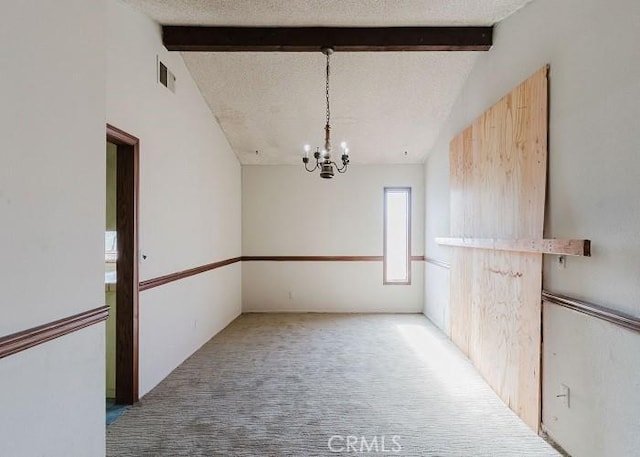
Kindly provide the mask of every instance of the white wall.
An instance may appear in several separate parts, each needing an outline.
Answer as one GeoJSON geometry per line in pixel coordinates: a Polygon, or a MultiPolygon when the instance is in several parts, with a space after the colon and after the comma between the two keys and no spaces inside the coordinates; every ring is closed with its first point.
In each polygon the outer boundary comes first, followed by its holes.
{"type": "MultiPolygon", "coordinates": [[[[449,188],[443,175],[448,175],[448,142],[460,131],[502,96],[544,64],[550,63],[550,145],[547,208],[545,236],[559,238],[590,238],[594,244],[592,258],[569,258],[566,269],[558,268],[556,256],[545,256],[544,288],[636,315],[640,315],[640,229],[640,187],[637,180],[640,175],[640,137],[636,134],[640,110],[640,5],[636,0],[601,1],[597,0],[536,0],[496,27],[494,48],[479,58],[426,165],[426,256],[448,261],[447,248],[434,246],[433,237],[448,234],[449,210],[449,188]]],[[[627,369],[640,364],[640,337],[608,324],[598,323],[565,310],[550,310],[545,306],[543,421],[551,436],[573,456],[634,455],[640,447],[637,412],[640,407],[640,393],[637,373],[627,369]],[[572,403],[569,410],[555,399],[563,383],[571,387],[572,403]]],[[[437,322],[444,304],[432,302],[443,292],[428,293],[425,307],[428,316],[437,322]]],[[[427,270],[426,285],[445,289],[450,286],[443,281],[435,281],[427,270]]]]}
{"type": "MultiPolygon", "coordinates": [[[[144,280],[241,255],[241,171],[238,161],[185,66],[180,53],[168,53],[162,45],[160,27],[149,18],[117,0],[110,0],[108,4],[107,81],[107,122],[140,138],[140,246],[147,259],[140,264],[140,279],[144,280]],[[156,55],[176,74],[176,94],[156,82],[156,55]]],[[[146,393],[200,346],[241,313],[241,266],[234,264],[151,290],[140,293],[140,394],[146,393]]]]}
{"type": "MultiPolygon", "coordinates": [[[[104,226],[105,176],[104,89],[105,57],[104,2],[100,0],[63,0],[52,2],[26,0],[17,2],[4,2],[0,16],[0,125],[0,241],[3,261],[0,265],[2,296],[0,303],[0,337],[97,307],[104,303],[104,226]]],[[[104,454],[104,324],[99,324],[0,360],[0,454],[14,457],[39,455],[56,456],[80,455],[97,456],[104,454]]]]}
{"type": "MultiPolygon", "coordinates": [[[[412,186],[412,255],[422,255],[424,210],[423,171],[421,165],[388,165],[380,166],[352,164],[346,174],[326,180],[306,172],[301,164],[297,166],[243,166],[243,256],[381,256],[383,252],[383,190],[385,186],[412,186]]],[[[382,262],[245,262],[243,266],[243,311],[389,312],[420,312],[423,304],[423,262],[412,262],[412,285],[382,285],[382,262]]]]}
{"type": "Polygon", "coordinates": [[[574,457],[589,456],[638,456],[640,440],[637,433],[640,428],[639,400],[640,380],[638,372],[640,336],[636,333],[552,304],[545,304],[543,330],[544,335],[543,358],[543,390],[544,394],[543,417],[544,426],[574,457]],[[558,383],[566,383],[570,388],[570,409],[565,406],[562,397],[556,397],[560,390],[558,383]]]}
{"type": "MultiPolygon", "coordinates": [[[[430,262],[430,258],[442,263],[448,264],[450,260],[450,252],[448,248],[435,243],[435,237],[449,236],[449,190],[448,151],[447,153],[432,153],[426,163],[425,176],[425,253],[427,259],[425,266],[425,302],[424,313],[430,320],[448,335],[450,334],[449,308],[449,269],[430,262]]],[[[441,145],[439,151],[443,151],[441,145]]]]}

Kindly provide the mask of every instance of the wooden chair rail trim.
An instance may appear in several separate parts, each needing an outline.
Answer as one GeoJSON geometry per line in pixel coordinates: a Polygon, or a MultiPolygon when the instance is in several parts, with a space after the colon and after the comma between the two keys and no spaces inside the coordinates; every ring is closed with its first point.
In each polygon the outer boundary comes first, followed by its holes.
{"type": "Polygon", "coordinates": [[[242,261],[274,261],[278,262],[293,261],[318,261],[322,262],[327,261],[337,261],[341,262],[350,261],[382,261],[384,256],[243,256],[242,261]]]}
{"type": "Polygon", "coordinates": [[[236,257],[216,262],[169,274],[139,282],[139,290],[142,291],[157,287],[165,284],[215,269],[241,261],[243,257],[236,257]]]}
{"type": "Polygon", "coordinates": [[[548,303],[553,304],[567,308],[582,314],[600,319],[622,327],[640,333],[640,318],[616,310],[577,299],[557,294],[547,291],[542,292],[543,303],[548,303]]]}
{"type": "Polygon", "coordinates": [[[20,352],[30,348],[100,322],[106,320],[109,314],[109,306],[102,306],[97,308],[51,322],[22,331],[5,336],[0,338],[0,359],[20,352]]]}
{"type": "MultiPolygon", "coordinates": [[[[379,261],[383,261],[383,256],[242,256],[228,259],[177,272],[139,282],[139,290],[142,291],[150,289],[172,282],[238,262],[243,261],[272,261],[279,262],[302,261],[311,261],[320,262],[331,261],[346,262],[379,261]]],[[[411,256],[411,261],[423,261],[426,259],[421,255],[411,256]]]]}
{"type": "MultiPolygon", "coordinates": [[[[349,262],[372,261],[384,261],[384,256],[243,256],[242,261],[328,261],[349,262]]],[[[424,261],[424,256],[420,255],[411,255],[411,261],[424,261]]]]}
{"type": "Polygon", "coordinates": [[[462,247],[508,251],[549,254],[580,256],[590,256],[590,240],[582,239],[506,239],[480,238],[441,237],[434,239],[438,244],[443,245],[462,247]]]}
{"type": "Polygon", "coordinates": [[[449,263],[432,258],[428,257],[425,257],[425,262],[438,266],[445,269],[450,269],[450,263],[449,263]]]}

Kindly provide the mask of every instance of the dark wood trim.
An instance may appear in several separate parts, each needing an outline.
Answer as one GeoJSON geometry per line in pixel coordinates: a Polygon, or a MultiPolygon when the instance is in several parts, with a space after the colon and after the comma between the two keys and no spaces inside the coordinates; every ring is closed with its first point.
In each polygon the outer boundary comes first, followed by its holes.
{"type": "Polygon", "coordinates": [[[450,269],[450,264],[446,262],[435,259],[429,257],[425,257],[425,262],[441,267],[446,269],[450,269]]]}
{"type": "Polygon", "coordinates": [[[411,285],[411,262],[413,259],[411,255],[411,250],[412,200],[412,191],[411,187],[384,187],[383,192],[383,285],[411,285]],[[387,193],[392,192],[399,192],[397,191],[407,192],[407,204],[408,208],[407,215],[407,281],[387,281],[386,261],[387,251],[387,246],[386,242],[387,236],[387,193]]]}
{"type": "Polygon", "coordinates": [[[157,287],[165,284],[215,269],[241,261],[243,257],[236,257],[189,269],[169,274],[140,282],[139,290],[142,291],[157,287]]]}
{"type": "Polygon", "coordinates": [[[488,51],[492,45],[493,26],[426,27],[229,27],[164,25],[162,29],[163,43],[169,51],[212,52],[242,52],[251,51],[310,52],[319,51],[324,47],[333,47],[335,51],[365,52],[378,51],[488,51]]]}
{"type": "MultiPolygon", "coordinates": [[[[243,256],[228,259],[204,265],[146,280],[139,283],[139,290],[144,291],[150,289],[172,282],[215,269],[228,265],[242,261],[268,261],[281,262],[302,261],[325,262],[356,262],[383,261],[383,256],[243,256]]],[[[411,261],[424,261],[424,256],[411,256],[411,261]]]]}
{"type": "Polygon", "coordinates": [[[552,293],[544,290],[542,293],[543,302],[545,302],[561,306],[583,314],[603,320],[636,332],[640,332],[640,318],[618,311],[605,307],[562,295],[552,293]]]}
{"type": "Polygon", "coordinates": [[[139,400],[138,374],[139,364],[139,322],[138,299],[139,294],[138,251],[139,165],[139,139],[111,125],[106,125],[106,140],[117,145],[117,172],[116,197],[117,241],[118,245],[116,299],[116,402],[120,404],[132,404],[139,400]]]}
{"type": "Polygon", "coordinates": [[[278,262],[291,261],[310,261],[323,262],[327,261],[348,262],[377,261],[383,261],[383,256],[243,256],[242,261],[274,261],[278,262]]]}
{"type": "Polygon", "coordinates": [[[101,307],[80,313],[19,332],[5,336],[0,338],[0,359],[17,353],[92,325],[106,320],[109,313],[109,309],[106,305],[101,307]]]}
{"type": "Polygon", "coordinates": [[[139,145],[139,139],[136,137],[118,128],[107,123],[106,125],[107,139],[108,141],[117,145],[119,144],[132,145],[139,145]]]}
{"type": "MultiPolygon", "coordinates": [[[[321,262],[326,261],[349,262],[376,261],[384,261],[384,256],[243,256],[241,261],[319,261],[321,262]]],[[[411,255],[411,261],[424,261],[425,257],[422,255],[411,255]]]]}

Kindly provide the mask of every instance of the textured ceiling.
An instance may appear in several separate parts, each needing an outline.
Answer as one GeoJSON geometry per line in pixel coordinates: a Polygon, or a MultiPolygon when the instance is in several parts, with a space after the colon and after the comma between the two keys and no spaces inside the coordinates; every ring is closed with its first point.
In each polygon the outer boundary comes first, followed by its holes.
{"type": "MultiPolygon", "coordinates": [[[[335,53],[331,59],[331,119],[334,148],[343,140],[348,141],[352,163],[421,163],[431,148],[479,53],[469,52],[380,52],[376,53],[335,53]]],[[[209,106],[219,121],[235,153],[242,164],[299,164],[303,145],[322,146],[325,117],[324,74],[325,57],[320,53],[270,53],[182,53],[185,61],[209,106]]],[[[274,26],[365,26],[488,25],[496,23],[531,0],[396,0],[359,1],[347,0],[233,0],[125,0],[162,24],[274,26]]]]}
{"type": "Polygon", "coordinates": [[[453,25],[491,25],[511,14],[531,0],[124,0],[128,3],[143,11],[161,24],[187,25],[304,26],[386,26],[453,25]]]}
{"type": "MultiPolygon", "coordinates": [[[[432,145],[444,120],[475,59],[474,53],[413,53],[337,53],[332,56],[331,101],[332,136],[336,147],[342,139],[348,142],[353,163],[414,163],[423,161],[428,148],[432,145]]],[[[325,117],[324,70],[325,56],[319,53],[183,53],[185,61],[226,134],[242,164],[299,163],[303,145],[322,146],[325,117]]]]}

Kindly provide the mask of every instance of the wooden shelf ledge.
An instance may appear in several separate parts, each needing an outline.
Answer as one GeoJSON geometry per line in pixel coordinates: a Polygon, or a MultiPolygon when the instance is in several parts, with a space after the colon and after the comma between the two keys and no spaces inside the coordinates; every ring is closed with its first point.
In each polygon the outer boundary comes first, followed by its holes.
{"type": "Polygon", "coordinates": [[[482,238],[452,238],[441,237],[434,239],[438,244],[443,245],[462,247],[505,251],[535,253],[564,255],[579,256],[590,256],[590,240],[578,239],[504,239],[482,238]]]}

